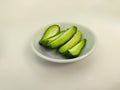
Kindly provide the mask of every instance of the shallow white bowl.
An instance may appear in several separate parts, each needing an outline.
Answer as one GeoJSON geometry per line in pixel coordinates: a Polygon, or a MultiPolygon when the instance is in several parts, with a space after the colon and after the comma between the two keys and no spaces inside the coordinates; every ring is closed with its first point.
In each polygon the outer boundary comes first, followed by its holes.
{"type": "Polygon", "coordinates": [[[86,57],[90,55],[94,50],[95,48],[96,40],[95,36],[93,32],[87,28],[81,25],[73,23],[54,23],[52,24],[46,25],[47,26],[40,27],[40,31],[33,37],[31,45],[32,47],[32,49],[36,55],[37,54],[40,58],[41,59],[42,59],[53,62],[60,63],[68,63],[77,61],[81,60],[86,57]],[[74,25],[74,26],[78,26],[76,27],[81,31],[83,35],[82,38],[86,38],[87,40],[86,46],[84,48],[79,56],[75,58],[69,59],[65,58],[65,57],[58,53],[56,49],[51,50],[43,48],[43,46],[40,46],[39,43],[38,43],[46,29],[48,27],[51,25],[55,24],[61,25],[60,26],[62,31],[63,30],[64,30],[74,25]]]}

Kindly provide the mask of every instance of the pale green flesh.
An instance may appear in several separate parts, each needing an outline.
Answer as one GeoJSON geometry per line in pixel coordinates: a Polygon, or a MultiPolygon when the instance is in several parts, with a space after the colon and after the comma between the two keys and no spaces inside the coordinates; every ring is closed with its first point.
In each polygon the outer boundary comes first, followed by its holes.
{"type": "Polygon", "coordinates": [[[60,27],[57,25],[53,25],[49,27],[48,27],[43,36],[39,43],[41,44],[45,44],[47,39],[56,35],[60,32],[60,27]]]}
{"type": "Polygon", "coordinates": [[[72,48],[68,50],[69,56],[74,57],[78,56],[80,54],[86,43],[86,39],[81,40],[77,45],[76,45],[72,48]]]}
{"type": "Polygon", "coordinates": [[[80,40],[82,36],[82,32],[81,34],[80,30],[77,30],[77,31],[71,39],[64,45],[59,48],[59,52],[62,53],[64,53],[69,49],[76,45],[80,40]]]}
{"type": "Polygon", "coordinates": [[[61,36],[62,34],[63,36],[64,31],[61,32],[55,36],[51,37],[52,38],[47,39],[47,45],[48,47],[50,43],[61,36]]]}
{"type": "Polygon", "coordinates": [[[65,33],[55,40],[48,45],[52,48],[57,48],[65,43],[70,39],[71,39],[74,34],[76,33],[77,29],[77,27],[73,26],[66,31],[65,32],[65,33]]]}

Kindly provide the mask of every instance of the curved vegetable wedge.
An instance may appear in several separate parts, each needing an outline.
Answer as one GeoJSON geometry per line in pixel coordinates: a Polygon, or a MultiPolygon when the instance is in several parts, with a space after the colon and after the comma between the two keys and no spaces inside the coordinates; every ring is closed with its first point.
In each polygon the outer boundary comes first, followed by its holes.
{"type": "Polygon", "coordinates": [[[63,31],[58,34],[52,37],[47,39],[47,45],[48,47],[50,43],[58,38],[62,35],[63,35],[65,31],[63,31]]]}
{"type": "Polygon", "coordinates": [[[64,44],[71,39],[74,34],[76,33],[77,29],[77,27],[76,26],[72,26],[72,27],[65,31],[63,35],[62,35],[58,38],[50,43],[49,46],[51,48],[57,48],[64,44]]]}
{"type": "Polygon", "coordinates": [[[72,48],[70,49],[66,52],[66,56],[69,56],[67,57],[73,58],[79,56],[79,55],[84,47],[85,47],[86,43],[86,41],[88,40],[84,39],[82,40],[76,45],[72,48]]]}
{"type": "Polygon", "coordinates": [[[80,40],[82,36],[82,32],[81,34],[80,30],[77,30],[77,31],[71,39],[65,44],[59,48],[59,52],[63,54],[69,49],[76,45],[80,40]]]}
{"type": "Polygon", "coordinates": [[[46,45],[47,42],[46,42],[48,38],[52,37],[56,35],[60,32],[60,28],[59,25],[51,25],[53,26],[49,26],[47,29],[39,42],[39,44],[47,46],[46,45]]]}

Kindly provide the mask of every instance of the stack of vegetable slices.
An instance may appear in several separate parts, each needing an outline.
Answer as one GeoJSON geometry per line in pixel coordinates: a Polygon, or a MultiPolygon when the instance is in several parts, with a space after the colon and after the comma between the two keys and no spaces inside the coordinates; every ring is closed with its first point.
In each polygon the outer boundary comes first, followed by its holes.
{"type": "Polygon", "coordinates": [[[80,54],[85,46],[87,41],[86,39],[82,39],[82,34],[80,30],[76,28],[78,27],[74,26],[71,26],[69,29],[61,31],[60,28],[60,26],[55,24],[56,25],[52,25],[47,28],[39,42],[39,44],[45,47],[46,48],[58,49],[58,52],[63,55],[69,58],[74,58],[80,55],[80,54]]]}

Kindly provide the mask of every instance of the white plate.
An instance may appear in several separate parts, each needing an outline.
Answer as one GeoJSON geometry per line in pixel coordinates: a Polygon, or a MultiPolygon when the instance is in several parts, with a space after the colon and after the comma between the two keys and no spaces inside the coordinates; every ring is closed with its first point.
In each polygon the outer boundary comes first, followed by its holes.
{"type": "Polygon", "coordinates": [[[93,32],[87,28],[81,25],[73,23],[55,23],[47,25],[46,25],[42,27],[41,25],[40,30],[38,33],[36,33],[32,40],[31,47],[32,45],[32,49],[34,52],[36,54],[41,58],[48,61],[59,63],[66,63],[73,62],[81,60],[89,55],[93,52],[95,48],[96,40],[95,36],[93,32]],[[86,38],[87,40],[87,42],[85,48],[84,48],[79,56],[75,58],[69,59],[66,58],[58,53],[56,49],[52,50],[46,49],[39,45],[39,43],[38,43],[46,29],[48,27],[51,25],[54,25],[52,24],[56,24],[60,25],[62,31],[63,30],[64,30],[74,25],[74,26],[78,26],[76,27],[81,31],[83,35],[82,38],[86,38]]]}

